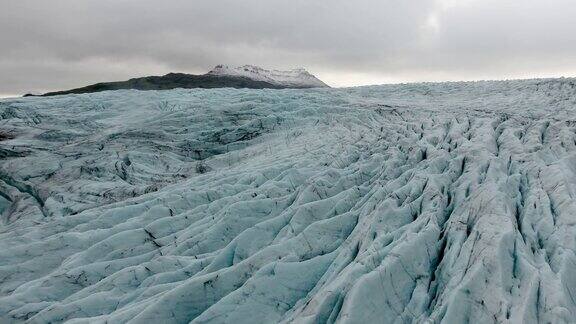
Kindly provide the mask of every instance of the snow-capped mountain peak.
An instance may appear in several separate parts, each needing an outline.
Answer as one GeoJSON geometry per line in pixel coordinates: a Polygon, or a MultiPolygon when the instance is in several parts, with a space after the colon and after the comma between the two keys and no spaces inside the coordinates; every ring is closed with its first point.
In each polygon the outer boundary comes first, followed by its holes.
{"type": "Polygon", "coordinates": [[[278,70],[269,70],[253,65],[245,65],[237,67],[230,67],[226,65],[217,65],[207,74],[212,75],[235,76],[248,78],[254,80],[267,82],[281,86],[306,88],[311,87],[327,87],[327,85],[303,68],[298,68],[284,71],[278,70]]]}

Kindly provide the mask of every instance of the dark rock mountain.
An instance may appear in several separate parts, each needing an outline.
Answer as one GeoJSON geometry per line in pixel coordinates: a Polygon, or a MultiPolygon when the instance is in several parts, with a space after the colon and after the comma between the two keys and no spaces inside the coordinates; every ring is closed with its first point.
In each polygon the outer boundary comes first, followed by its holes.
{"type": "Polygon", "coordinates": [[[304,70],[300,69],[289,71],[272,71],[261,69],[258,70],[259,74],[239,74],[238,70],[243,72],[244,67],[229,69],[230,72],[221,72],[221,64],[207,74],[199,75],[180,73],[170,73],[163,76],[150,76],[130,79],[126,81],[108,82],[98,83],[75,89],[45,93],[41,96],[47,96],[88,93],[112,90],[130,89],[143,90],[165,90],[177,88],[221,88],[225,87],[261,89],[266,88],[274,89],[295,88],[329,87],[318,79],[304,70]],[[278,73],[290,73],[291,80],[288,82],[278,78],[278,73]]]}

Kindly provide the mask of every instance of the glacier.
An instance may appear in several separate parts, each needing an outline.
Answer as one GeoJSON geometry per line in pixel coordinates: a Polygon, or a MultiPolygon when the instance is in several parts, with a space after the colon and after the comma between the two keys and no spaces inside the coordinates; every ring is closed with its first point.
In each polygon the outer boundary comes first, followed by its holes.
{"type": "Polygon", "coordinates": [[[334,89],[180,89],[161,91],[118,90],[87,94],[0,100],[0,323],[13,323],[570,323],[576,316],[576,79],[540,79],[528,80],[406,84],[334,89]]]}

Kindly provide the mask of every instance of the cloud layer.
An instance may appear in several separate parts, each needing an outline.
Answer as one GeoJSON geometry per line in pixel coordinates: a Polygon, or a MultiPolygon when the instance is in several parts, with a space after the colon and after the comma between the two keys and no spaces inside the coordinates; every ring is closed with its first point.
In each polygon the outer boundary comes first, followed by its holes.
{"type": "Polygon", "coordinates": [[[304,1],[246,0],[189,1],[113,0],[86,1],[70,0],[34,1],[29,0],[1,0],[0,16],[0,94],[55,90],[80,86],[91,83],[154,74],[162,74],[172,71],[202,73],[219,63],[232,65],[253,64],[269,68],[283,69],[303,66],[332,85],[339,86],[392,82],[576,75],[576,34],[573,27],[576,8],[570,0],[416,0],[304,1]]]}

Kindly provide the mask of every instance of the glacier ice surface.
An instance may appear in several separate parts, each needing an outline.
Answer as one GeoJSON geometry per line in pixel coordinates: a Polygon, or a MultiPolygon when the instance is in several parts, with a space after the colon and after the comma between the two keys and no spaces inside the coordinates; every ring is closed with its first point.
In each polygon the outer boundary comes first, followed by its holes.
{"type": "Polygon", "coordinates": [[[276,323],[402,323],[409,322],[448,323],[569,323],[576,319],[576,190],[576,81],[572,79],[390,85],[340,89],[275,90],[201,89],[158,91],[112,91],[90,94],[0,100],[0,323],[276,323]]]}

